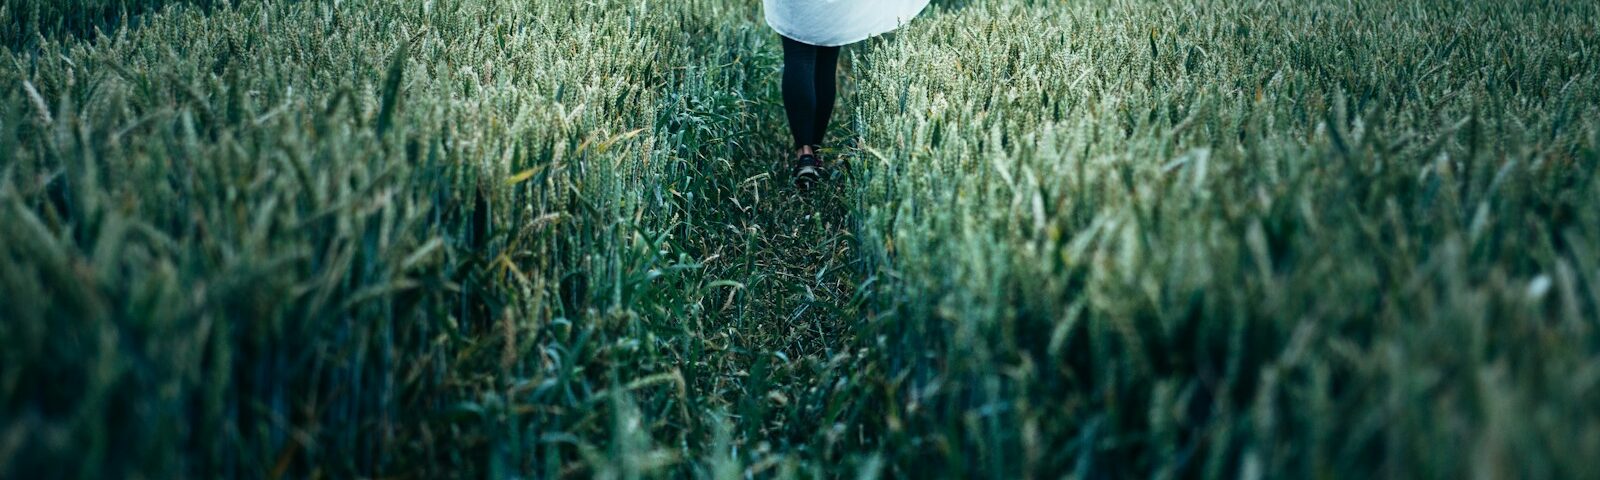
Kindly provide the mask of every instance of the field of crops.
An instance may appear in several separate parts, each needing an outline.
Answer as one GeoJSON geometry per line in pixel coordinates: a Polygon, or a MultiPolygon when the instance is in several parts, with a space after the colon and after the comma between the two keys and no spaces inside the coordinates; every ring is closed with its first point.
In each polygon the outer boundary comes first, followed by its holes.
{"type": "Polygon", "coordinates": [[[826,155],[842,166],[818,192],[796,192],[787,181],[778,42],[754,1],[494,0],[3,0],[0,12],[0,336],[0,478],[430,477],[973,477],[1600,478],[1600,94],[1600,3],[1406,0],[940,1],[903,31],[846,48],[841,108],[826,155]]]}

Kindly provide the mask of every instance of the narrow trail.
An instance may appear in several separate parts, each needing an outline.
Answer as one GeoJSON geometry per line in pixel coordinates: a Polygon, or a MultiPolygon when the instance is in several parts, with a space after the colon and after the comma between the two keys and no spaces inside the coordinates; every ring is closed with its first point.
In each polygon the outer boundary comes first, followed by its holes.
{"type": "Polygon", "coordinates": [[[828,386],[843,368],[856,341],[851,330],[856,318],[858,277],[847,174],[841,168],[849,157],[848,106],[841,102],[824,155],[831,169],[828,181],[812,191],[797,191],[789,175],[788,129],[780,96],[781,55],[776,36],[764,27],[748,23],[720,26],[716,37],[702,40],[696,60],[682,70],[676,96],[668,99],[668,118],[656,128],[675,151],[672,177],[687,179],[670,192],[682,209],[673,227],[676,246],[700,262],[696,285],[720,281],[722,285],[701,297],[700,318],[692,319],[689,336],[699,354],[689,354],[691,392],[711,398],[706,412],[725,411],[734,439],[753,461],[789,459],[807,463],[829,453],[807,450],[828,448],[829,409],[834,407],[828,386]]]}

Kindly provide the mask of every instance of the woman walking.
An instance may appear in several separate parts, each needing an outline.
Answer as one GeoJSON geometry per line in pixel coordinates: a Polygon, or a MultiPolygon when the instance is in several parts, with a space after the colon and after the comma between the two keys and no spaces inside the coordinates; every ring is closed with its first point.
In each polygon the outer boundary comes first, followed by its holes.
{"type": "Polygon", "coordinates": [[[782,94],[794,142],[793,176],[797,187],[807,190],[820,180],[823,166],[818,154],[834,107],[837,91],[836,73],[840,47],[891,31],[907,23],[926,7],[929,0],[764,0],[765,16],[768,23],[782,37],[785,61],[782,82],[782,94]]]}

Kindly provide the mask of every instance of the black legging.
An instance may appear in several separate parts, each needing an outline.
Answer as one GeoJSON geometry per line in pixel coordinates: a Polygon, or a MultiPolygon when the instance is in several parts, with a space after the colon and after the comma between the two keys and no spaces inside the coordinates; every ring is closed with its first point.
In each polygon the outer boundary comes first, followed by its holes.
{"type": "Polygon", "coordinates": [[[840,48],[815,46],[784,37],[783,42],[785,60],[783,74],[782,93],[796,149],[806,146],[820,146],[826,133],[837,95],[836,74],[840,48]]]}

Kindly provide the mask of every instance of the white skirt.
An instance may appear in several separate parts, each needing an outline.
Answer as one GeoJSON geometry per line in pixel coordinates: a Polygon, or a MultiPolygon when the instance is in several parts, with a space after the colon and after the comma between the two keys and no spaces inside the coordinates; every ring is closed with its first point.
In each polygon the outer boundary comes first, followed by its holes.
{"type": "Polygon", "coordinates": [[[908,23],[928,5],[929,0],[764,0],[765,18],[769,25],[780,34],[803,43],[820,46],[842,46],[892,31],[908,23]]]}

